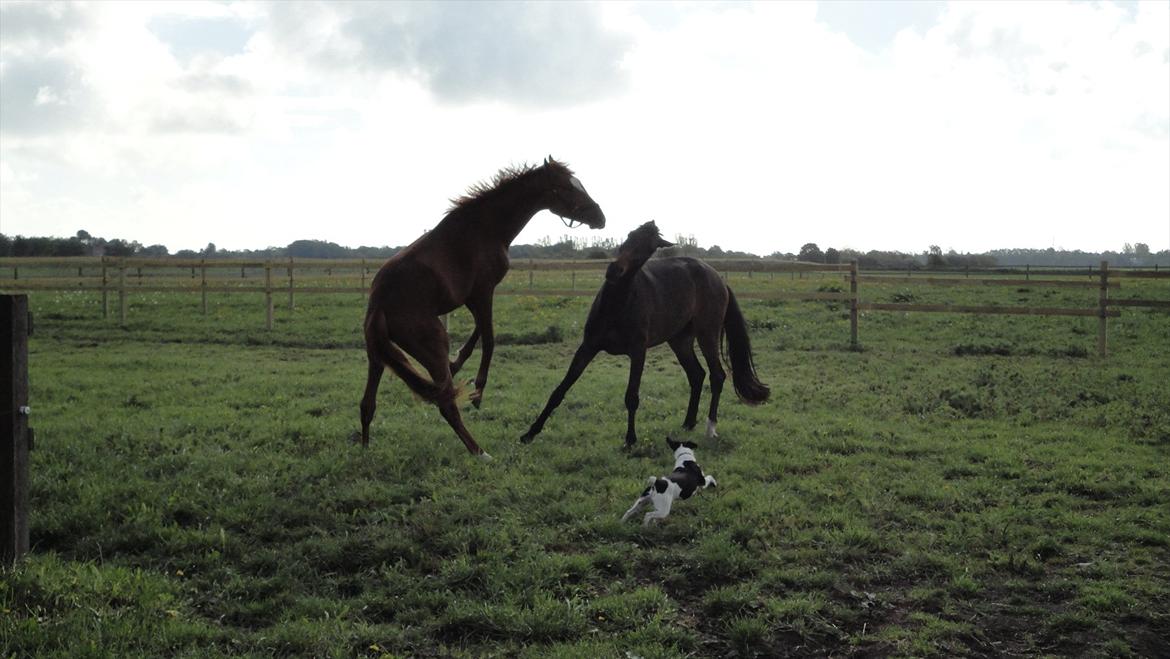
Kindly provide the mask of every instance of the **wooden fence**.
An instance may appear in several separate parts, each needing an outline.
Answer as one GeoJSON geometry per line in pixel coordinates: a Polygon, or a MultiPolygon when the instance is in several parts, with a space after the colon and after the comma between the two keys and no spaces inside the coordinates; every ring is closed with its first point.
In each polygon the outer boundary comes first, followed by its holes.
{"type": "MultiPolygon", "coordinates": [[[[860,311],[873,311],[1098,317],[1098,355],[1107,355],[1107,319],[1120,316],[1119,306],[1170,309],[1170,300],[1114,299],[1109,293],[1120,288],[1120,279],[1128,277],[1170,279],[1169,270],[1116,270],[1103,261],[1097,268],[999,268],[951,270],[912,270],[859,272],[857,264],[823,264],[762,260],[706,260],[722,274],[739,273],[766,275],[788,274],[792,279],[816,276],[841,277],[849,289],[809,291],[755,290],[736,292],[743,299],[822,301],[838,301],[849,305],[851,347],[859,347],[858,327],[860,311]],[[1082,307],[1032,307],[1028,306],[889,303],[866,301],[860,292],[861,284],[905,284],[948,287],[997,286],[1097,289],[1096,304],[1082,307]]],[[[208,313],[208,294],[261,293],[265,296],[266,327],[273,328],[275,297],[286,295],[291,310],[298,294],[366,294],[373,274],[383,261],[375,259],[292,259],[283,260],[102,258],[96,257],[28,258],[0,258],[0,276],[0,291],[12,292],[59,291],[93,291],[101,295],[103,317],[109,317],[109,295],[117,295],[119,323],[126,324],[129,294],[151,292],[200,294],[202,313],[208,313]]],[[[527,273],[527,285],[500,286],[496,294],[592,296],[609,260],[517,260],[512,261],[512,273],[527,273]],[[538,273],[555,273],[561,285],[567,272],[569,287],[536,287],[538,273]],[[585,276],[579,287],[578,274],[585,276]]]]}

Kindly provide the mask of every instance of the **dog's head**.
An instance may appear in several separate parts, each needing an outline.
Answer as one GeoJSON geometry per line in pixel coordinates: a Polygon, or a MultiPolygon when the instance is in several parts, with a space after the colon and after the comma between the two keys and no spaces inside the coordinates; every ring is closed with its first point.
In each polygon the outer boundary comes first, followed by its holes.
{"type": "Polygon", "coordinates": [[[690,442],[678,442],[668,436],[666,440],[669,447],[674,453],[676,459],[689,452],[690,456],[689,459],[694,461],[694,449],[697,448],[697,444],[690,442]]]}

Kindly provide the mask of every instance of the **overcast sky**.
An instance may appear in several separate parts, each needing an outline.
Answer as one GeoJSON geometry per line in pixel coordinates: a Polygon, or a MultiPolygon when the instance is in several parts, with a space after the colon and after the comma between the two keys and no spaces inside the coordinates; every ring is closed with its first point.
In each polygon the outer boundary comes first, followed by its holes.
{"type": "MultiPolygon", "coordinates": [[[[807,241],[824,247],[923,251],[932,244],[966,253],[1010,246],[1118,251],[1124,243],[1146,242],[1155,252],[1170,244],[1170,2],[1062,2],[470,3],[18,3],[0,2],[0,233],[69,236],[79,231],[178,248],[267,248],[307,237],[351,245],[405,245],[439,221],[452,199],[509,164],[536,163],[549,154],[569,164],[608,216],[606,230],[573,229],[580,238],[619,237],[652,218],[667,237],[692,234],[701,245],[763,253],[796,251],[807,241]]],[[[555,216],[541,212],[516,241],[529,243],[570,233],[555,216]]]]}

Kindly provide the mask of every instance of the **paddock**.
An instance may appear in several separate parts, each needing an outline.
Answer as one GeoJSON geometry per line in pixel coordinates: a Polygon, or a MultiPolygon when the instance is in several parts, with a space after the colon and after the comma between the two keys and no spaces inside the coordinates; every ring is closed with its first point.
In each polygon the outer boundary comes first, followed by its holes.
{"type": "MultiPolygon", "coordinates": [[[[0,652],[19,656],[71,652],[189,656],[228,654],[343,656],[675,656],[877,654],[1166,654],[1169,542],[1170,327],[1164,310],[1128,307],[1109,321],[1109,355],[1096,356],[1098,318],[861,311],[861,346],[851,347],[849,300],[742,299],[760,375],[773,388],[770,403],[754,408],[726,399],[716,442],[696,434],[704,465],[720,483],[650,530],[618,521],[632,498],[670,459],[661,438],[677,429],[688,387],[667,347],[650,350],[642,386],[639,445],[623,453],[625,360],[602,355],[591,366],[537,444],[517,442],[570,358],[588,307],[588,296],[527,294],[522,270],[511,294],[499,296],[492,395],[465,420],[497,461],[487,466],[468,458],[432,406],[414,402],[403,384],[387,381],[369,451],[349,443],[360,389],[362,295],[298,295],[293,309],[279,308],[269,331],[251,293],[217,295],[203,317],[198,295],[147,291],[131,294],[125,327],[105,317],[95,292],[33,292],[29,368],[36,446],[31,455],[31,552],[0,587],[0,652]]],[[[957,287],[862,282],[882,304],[1096,306],[1098,291],[1028,285],[957,287]]],[[[773,275],[811,294],[849,290],[842,274],[813,275],[773,275]]],[[[1163,280],[1125,280],[1116,296],[1168,299],[1163,280]]],[[[738,292],[769,281],[766,274],[730,272],[729,283],[738,292]]],[[[470,330],[470,317],[457,311],[448,321],[455,338],[470,330]]]]}

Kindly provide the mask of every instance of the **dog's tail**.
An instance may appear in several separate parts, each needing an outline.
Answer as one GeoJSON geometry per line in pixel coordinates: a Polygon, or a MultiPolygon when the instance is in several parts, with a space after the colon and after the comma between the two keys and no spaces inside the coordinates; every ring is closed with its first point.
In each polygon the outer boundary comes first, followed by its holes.
{"type": "Polygon", "coordinates": [[[729,301],[724,320],[724,330],[727,341],[727,350],[732,373],[733,386],[738,396],[750,405],[765,402],[770,396],[770,388],[759,380],[755,370],[746,323],[733,292],[728,288],[729,301]]]}

